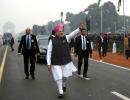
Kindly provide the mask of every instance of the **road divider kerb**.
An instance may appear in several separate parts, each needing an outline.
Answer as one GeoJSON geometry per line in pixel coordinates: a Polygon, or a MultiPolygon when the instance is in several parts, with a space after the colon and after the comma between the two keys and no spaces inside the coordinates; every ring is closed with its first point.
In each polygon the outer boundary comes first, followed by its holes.
{"type": "Polygon", "coordinates": [[[6,59],[8,48],[8,46],[6,46],[6,47],[2,61],[0,68],[0,83],[1,83],[3,72],[6,59]]]}
{"type": "Polygon", "coordinates": [[[113,66],[119,68],[127,70],[130,70],[129,68],[126,68],[122,66],[120,66],[113,64],[105,62],[101,62],[97,60],[93,59],[90,58],[90,60],[101,63],[113,66]]]}
{"type": "MultiPolygon", "coordinates": [[[[109,63],[101,61],[103,62],[98,61],[100,60],[94,60],[96,59],[89,58],[89,60],[100,63],[113,66],[117,68],[124,69],[125,70],[129,70],[130,72],[130,68],[128,68],[121,66],[109,63]]],[[[73,55],[72,55],[73,57],[75,56],[73,55]]],[[[78,58],[73,58],[76,59],[78,58]]]]}

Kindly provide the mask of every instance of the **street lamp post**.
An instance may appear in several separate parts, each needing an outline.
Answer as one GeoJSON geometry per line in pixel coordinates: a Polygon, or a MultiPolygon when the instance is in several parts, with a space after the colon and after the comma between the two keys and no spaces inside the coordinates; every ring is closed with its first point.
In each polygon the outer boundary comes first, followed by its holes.
{"type": "Polygon", "coordinates": [[[123,1],[123,10],[124,22],[124,57],[125,55],[125,38],[126,28],[126,24],[125,19],[126,21],[125,14],[125,7],[124,0],[123,1]]]}
{"type": "Polygon", "coordinates": [[[103,31],[103,17],[102,6],[101,7],[101,34],[103,31]]]}
{"type": "Polygon", "coordinates": [[[116,22],[114,22],[115,28],[115,34],[116,32],[116,22]]]}
{"type": "Polygon", "coordinates": [[[63,23],[63,12],[61,12],[61,23],[63,23]]]}

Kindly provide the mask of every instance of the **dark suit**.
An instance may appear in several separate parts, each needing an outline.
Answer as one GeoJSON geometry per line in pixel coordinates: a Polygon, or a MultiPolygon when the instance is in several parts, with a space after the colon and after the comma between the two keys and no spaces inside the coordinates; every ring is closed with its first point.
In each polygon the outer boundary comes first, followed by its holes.
{"type": "Polygon", "coordinates": [[[109,38],[105,37],[103,39],[103,47],[102,45],[103,51],[102,52],[102,56],[107,56],[108,43],[108,39],[109,38]]]}
{"type": "Polygon", "coordinates": [[[14,51],[13,44],[14,46],[14,38],[12,37],[10,42],[11,50],[14,51]]]}
{"type": "Polygon", "coordinates": [[[48,41],[49,41],[56,36],[52,35],[50,36],[49,37],[48,41]]]}
{"type": "Polygon", "coordinates": [[[28,50],[27,45],[26,40],[27,42],[26,38],[27,40],[26,35],[23,35],[20,42],[18,49],[18,53],[22,53],[23,54],[24,62],[24,71],[27,77],[28,75],[29,77],[28,64],[30,59],[30,64],[31,64],[30,68],[30,72],[31,76],[34,76],[35,66],[35,61],[36,57],[35,59],[35,54],[39,52],[39,49],[38,44],[36,38],[36,36],[31,34],[30,36],[31,48],[29,49],[28,50]]]}
{"type": "Polygon", "coordinates": [[[86,50],[82,50],[82,42],[81,35],[77,37],[75,43],[75,53],[77,53],[78,57],[78,73],[80,76],[81,70],[82,61],[84,58],[84,68],[83,75],[85,78],[88,70],[88,63],[89,53],[92,53],[91,44],[90,46],[90,41],[87,36],[85,36],[86,44],[86,50]]]}
{"type": "MultiPolygon", "coordinates": [[[[100,59],[102,58],[102,54],[101,47],[103,50],[103,41],[99,35],[98,40],[98,48],[100,59]]],[[[103,37],[102,36],[102,38],[103,38],[103,37]]]]}

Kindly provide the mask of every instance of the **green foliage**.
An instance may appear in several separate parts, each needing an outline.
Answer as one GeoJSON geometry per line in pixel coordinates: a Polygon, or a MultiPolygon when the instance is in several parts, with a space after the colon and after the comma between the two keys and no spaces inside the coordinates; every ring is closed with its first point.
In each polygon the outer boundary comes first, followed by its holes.
{"type": "Polygon", "coordinates": [[[118,42],[120,43],[117,43],[117,52],[119,53],[123,53],[124,49],[123,41],[122,43],[118,42]]]}
{"type": "Polygon", "coordinates": [[[46,35],[47,34],[46,29],[44,25],[43,26],[33,25],[33,29],[32,30],[33,34],[38,35],[46,35]]]}
{"type": "MultiPolygon", "coordinates": [[[[75,14],[68,12],[66,14],[66,21],[69,21],[70,23],[71,30],[74,30],[78,25],[80,21],[86,21],[86,19],[89,19],[90,21],[90,28],[91,26],[90,31],[92,33],[99,33],[101,28],[101,8],[102,6],[103,16],[103,32],[110,32],[114,33],[115,32],[115,28],[116,26],[116,31],[121,32],[124,21],[124,20],[123,16],[118,15],[114,4],[110,1],[105,3],[101,6],[97,6],[99,5],[96,3],[89,6],[83,11],[77,14],[75,14]]],[[[126,26],[130,26],[130,17],[126,16],[126,26]]],[[[128,29],[130,28],[130,27],[125,27],[128,29]]]]}
{"type": "Polygon", "coordinates": [[[83,21],[85,22],[86,20],[86,14],[84,12],[80,12],[79,14],[72,15],[74,14],[68,12],[66,15],[66,21],[70,22],[70,24],[71,30],[72,30],[76,29],[79,25],[80,22],[83,21]]]}

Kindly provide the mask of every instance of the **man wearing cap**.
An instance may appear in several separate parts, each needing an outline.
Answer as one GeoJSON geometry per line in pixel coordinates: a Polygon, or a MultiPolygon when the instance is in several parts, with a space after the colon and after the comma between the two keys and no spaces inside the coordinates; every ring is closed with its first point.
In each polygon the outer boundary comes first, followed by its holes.
{"type": "Polygon", "coordinates": [[[59,93],[58,98],[62,98],[64,96],[64,92],[66,92],[66,86],[67,78],[70,76],[72,76],[72,72],[75,72],[77,70],[75,66],[73,65],[70,54],[69,45],[70,40],[76,36],[80,31],[80,29],[86,28],[85,27],[85,25],[81,24],[80,23],[80,27],[76,29],[76,30],[72,32],[68,35],[64,35],[64,25],[61,23],[57,23],[59,24],[56,24],[54,29],[55,33],[55,37],[52,38],[49,43],[47,51],[47,58],[48,70],[51,71],[52,71],[53,76],[55,81],[56,81],[58,87],[59,93]]]}

